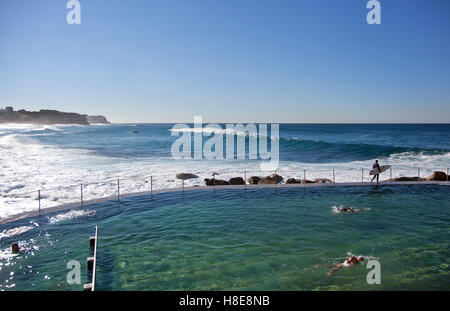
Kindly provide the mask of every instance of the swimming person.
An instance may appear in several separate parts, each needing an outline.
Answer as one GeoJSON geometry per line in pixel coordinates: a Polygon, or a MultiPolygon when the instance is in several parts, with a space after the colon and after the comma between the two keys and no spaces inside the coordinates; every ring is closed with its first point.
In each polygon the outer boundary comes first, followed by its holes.
{"type": "Polygon", "coordinates": [[[338,207],[337,211],[340,213],[356,213],[361,211],[361,209],[359,208],[343,207],[338,207]]]}
{"type": "Polygon", "coordinates": [[[13,253],[17,253],[21,251],[21,250],[18,243],[16,242],[15,242],[11,244],[11,249],[13,253]]]}
{"type": "MultiPolygon", "coordinates": [[[[334,268],[327,274],[330,276],[335,272],[343,267],[349,267],[357,265],[360,262],[364,261],[364,257],[360,256],[357,257],[353,255],[346,260],[342,263],[329,265],[324,265],[326,266],[330,266],[334,268]]],[[[321,265],[317,265],[314,267],[318,267],[321,265]]]]}
{"type": "Polygon", "coordinates": [[[344,212],[350,212],[352,213],[357,211],[353,210],[353,208],[349,207],[341,207],[336,210],[341,213],[344,212]]]}
{"type": "Polygon", "coordinates": [[[19,242],[13,242],[11,245],[11,251],[13,254],[24,253],[28,252],[30,249],[31,248],[24,247],[20,247],[18,243],[19,242]]]}
{"type": "Polygon", "coordinates": [[[340,206],[342,207],[333,206],[332,208],[332,212],[335,213],[354,213],[366,211],[371,210],[368,208],[360,208],[346,207],[340,206]]]}
{"type": "Polygon", "coordinates": [[[379,180],[379,174],[381,171],[380,164],[379,166],[378,160],[375,160],[375,163],[373,165],[373,169],[378,169],[378,171],[379,173],[374,175],[374,176],[371,181],[372,183],[373,181],[375,178],[376,176],[377,182],[378,184],[379,180]]]}

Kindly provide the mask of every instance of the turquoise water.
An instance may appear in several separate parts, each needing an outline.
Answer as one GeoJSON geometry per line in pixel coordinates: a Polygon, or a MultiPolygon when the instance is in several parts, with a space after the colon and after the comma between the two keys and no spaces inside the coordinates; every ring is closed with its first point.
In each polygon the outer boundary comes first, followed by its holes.
{"type": "Polygon", "coordinates": [[[369,187],[236,189],[163,193],[148,197],[136,197],[117,202],[96,203],[78,210],[18,221],[0,226],[1,240],[0,290],[81,290],[88,277],[85,261],[90,254],[88,237],[93,234],[95,225],[99,225],[99,237],[97,271],[97,290],[428,290],[435,289],[446,290],[450,288],[449,250],[450,192],[447,186],[389,186],[369,187]],[[365,265],[341,269],[331,276],[326,275],[330,268],[314,265],[342,262],[349,253],[366,256],[381,263],[381,285],[370,285],[365,281],[368,270],[365,265]],[[73,259],[81,262],[81,285],[70,285],[66,282],[67,262],[73,259]],[[16,257],[10,257],[8,247],[14,240],[31,250],[16,257]],[[347,214],[335,214],[332,206],[345,206],[365,209],[361,213],[347,214]],[[30,230],[14,236],[11,229],[25,227],[30,230]]]}

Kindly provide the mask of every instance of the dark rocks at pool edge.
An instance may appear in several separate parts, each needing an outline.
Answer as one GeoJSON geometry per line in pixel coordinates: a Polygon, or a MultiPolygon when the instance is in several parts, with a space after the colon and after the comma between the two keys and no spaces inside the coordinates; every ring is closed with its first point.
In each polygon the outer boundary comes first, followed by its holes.
{"type": "Polygon", "coordinates": [[[249,184],[258,184],[261,179],[261,178],[257,176],[253,176],[251,177],[247,180],[249,184]]]}
{"type": "Polygon", "coordinates": [[[445,181],[449,180],[446,178],[450,179],[445,172],[439,171],[435,171],[434,173],[427,178],[422,178],[417,176],[413,177],[403,177],[393,178],[386,181],[392,182],[399,181],[397,182],[414,181],[445,181]]]}
{"type": "Polygon", "coordinates": [[[204,180],[207,186],[213,186],[226,185],[230,185],[230,182],[228,181],[217,179],[213,179],[205,178],[204,180]]]}
{"type": "Polygon", "coordinates": [[[260,179],[259,184],[277,184],[283,181],[284,179],[283,177],[274,173],[275,174],[261,178],[261,181],[260,179]]]}
{"type": "Polygon", "coordinates": [[[234,177],[229,180],[229,183],[232,185],[244,185],[245,183],[244,179],[241,177],[234,177]]]}
{"type": "Polygon", "coordinates": [[[393,182],[397,181],[399,182],[416,181],[426,181],[426,178],[422,178],[415,176],[417,177],[400,177],[387,180],[389,182],[393,182]]]}
{"type": "MultiPolygon", "coordinates": [[[[387,180],[387,182],[394,182],[417,181],[447,181],[447,173],[440,171],[436,171],[431,175],[427,178],[413,177],[399,177],[387,180]]],[[[247,179],[248,184],[252,185],[259,184],[277,184],[281,183],[284,179],[283,177],[274,173],[272,175],[264,177],[252,176],[247,179]]],[[[204,180],[207,186],[232,185],[245,185],[245,180],[241,177],[233,177],[228,181],[217,179],[209,179],[207,178],[204,180]]],[[[305,180],[293,178],[288,178],[283,184],[298,184],[303,183],[307,184],[314,183],[332,183],[331,179],[322,178],[318,178],[314,180],[305,180]]]]}
{"type": "Polygon", "coordinates": [[[446,173],[441,171],[435,171],[435,172],[425,180],[430,181],[447,181],[448,177],[446,173]]]}

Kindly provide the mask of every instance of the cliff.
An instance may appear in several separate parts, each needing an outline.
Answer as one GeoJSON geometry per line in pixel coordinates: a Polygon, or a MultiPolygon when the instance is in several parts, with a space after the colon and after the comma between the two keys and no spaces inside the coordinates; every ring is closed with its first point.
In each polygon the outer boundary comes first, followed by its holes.
{"type": "Polygon", "coordinates": [[[109,123],[107,119],[103,116],[89,116],[85,114],[62,112],[55,110],[51,110],[29,111],[23,110],[14,111],[12,107],[6,107],[6,109],[0,109],[0,123],[14,123],[37,124],[69,124],[88,125],[92,123],[109,123]]]}
{"type": "Polygon", "coordinates": [[[97,116],[87,116],[87,121],[91,124],[106,124],[110,122],[104,116],[100,115],[95,115],[97,116]]]}

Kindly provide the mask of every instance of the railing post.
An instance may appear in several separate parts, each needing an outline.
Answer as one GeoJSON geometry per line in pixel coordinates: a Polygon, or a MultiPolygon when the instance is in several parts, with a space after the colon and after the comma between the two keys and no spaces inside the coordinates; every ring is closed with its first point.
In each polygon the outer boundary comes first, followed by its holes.
{"type": "Polygon", "coordinates": [[[39,208],[38,212],[39,218],[41,215],[41,190],[38,190],[38,204],[39,208]]]}
{"type": "Polygon", "coordinates": [[[80,194],[81,202],[81,206],[83,206],[83,184],[80,184],[80,194]]]}
{"type": "Polygon", "coordinates": [[[120,201],[120,179],[117,179],[117,191],[118,201],[120,201]]]}
{"type": "Polygon", "coordinates": [[[333,184],[335,184],[335,171],[333,168],[333,184]]]}
{"type": "Polygon", "coordinates": [[[247,187],[247,184],[246,171],[244,171],[244,189],[248,188],[247,187]]]}
{"type": "Polygon", "coordinates": [[[364,181],[364,168],[362,168],[362,173],[361,178],[362,176],[361,183],[365,182],[364,181]]]}

